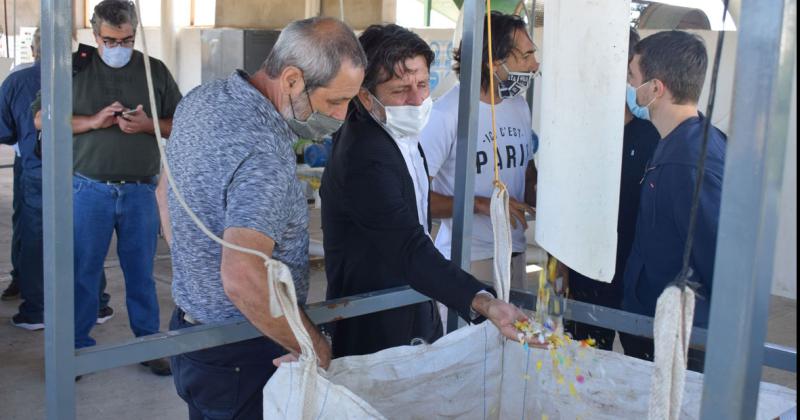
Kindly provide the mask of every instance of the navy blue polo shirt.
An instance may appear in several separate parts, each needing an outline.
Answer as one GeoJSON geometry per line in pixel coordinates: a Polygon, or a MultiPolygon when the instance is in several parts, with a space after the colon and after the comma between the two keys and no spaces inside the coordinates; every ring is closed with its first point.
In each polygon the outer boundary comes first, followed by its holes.
{"type": "Polygon", "coordinates": [[[661,136],[650,121],[634,118],[625,125],[624,132],[620,184],[619,210],[617,230],[618,234],[615,274],[610,284],[602,283],[588,278],[572,270],[569,275],[570,289],[574,298],[581,301],[613,308],[619,308],[622,298],[622,288],[624,268],[633,243],[640,196],[640,181],[645,171],[646,166],[652,157],[661,136]]]}
{"type": "Polygon", "coordinates": [[[34,125],[31,107],[40,89],[40,62],[36,61],[31,67],[13,72],[4,80],[0,89],[0,136],[0,143],[12,145],[18,142],[22,160],[23,170],[31,170],[41,168],[41,161],[34,153],[37,136],[37,132],[34,125]]]}
{"type": "MultiPolygon", "coordinates": [[[[682,257],[686,241],[694,188],[697,177],[697,167],[703,136],[704,117],[700,115],[686,120],[660,141],[652,159],[641,180],[641,195],[633,245],[626,266],[624,276],[624,293],[622,308],[627,311],[654,317],[657,299],[669,283],[674,281],[682,266],[682,257]]],[[[726,136],[712,125],[709,133],[709,141],[690,264],[694,274],[692,280],[699,284],[698,294],[704,298],[696,300],[694,325],[707,327],[709,305],[711,293],[722,185],[726,136]]]]}

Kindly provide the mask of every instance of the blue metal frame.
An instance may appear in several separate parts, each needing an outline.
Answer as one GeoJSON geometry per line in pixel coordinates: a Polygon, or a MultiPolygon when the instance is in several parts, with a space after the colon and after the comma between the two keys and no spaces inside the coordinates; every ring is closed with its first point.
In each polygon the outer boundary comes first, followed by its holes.
{"type": "Polygon", "coordinates": [[[714,290],[711,300],[709,339],[701,415],[701,419],[752,419],[756,414],[768,317],[778,218],[778,205],[782,187],[793,77],[796,60],[796,0],[746,0],[741,2],[733,104],[731,134],[727,146],[714,280],[714,290]]]}
{"type": "Polygon", "coordinates": [[[73,250],[72,164],[72,99],[71,64],[72,2],[68,0],[42,0],[41,31],[42,52],[41,63],[42,120],[44,140],[42,145],[43,165],[43,214],[45,313],[45,325],[46,412],[48,419],[75,419],[74,368],[74,315],[73,250]]]}
{"type": "MultiPolygon", "coordinates": [[[[199,326],[147,336],[109,345],[97,346],[79,350],[76,359],[76,374],[84,374],[137,363],[143,361],[240,341],[260,336],[260,332],[246,320],[233,320],[226,322],[199,326]]],[[[426,301],[430,299],[406,286],[307,305],[305,311],[311,320],[317,325],[333,321],[426,301]]],[[[644,336],[652,336],[653,318],[576,301],[567,300],[565,317],[576,321],[617,330],[626,333],[644,336]]],[[[796,372],[796,351],[768,343],[764,348],[766,355],[763,365],[796,372]]],[[[511,301],[524,309],[535,310],[536,292],[512,289],[511,301]]],[[[706,342],[707,330],[695,328],[692,334],[691,345],[702,348],[706,342]]]]}
{"type": "MultiPolygon", "coordinates": [[[[471,271],[471,244],[474,201],[474,180],[477,170],[474,162],[477,146],[477,139],[479,103],[476,99],[480,97],[481,70],[484,22],[486,13],[485,2],[481,0],[473,0],[464,2],[463,34],[461,43],[462,61],[460,76],[459,109],[457,131],[455,179],[465,180],[456,186],[453,199],[453,222],[451,254],[451,260],[467,271],[471,271]]],[[[458,327],[459,319],[455,311],[448,310],[447,331],[451,332],[458,327]]]]}

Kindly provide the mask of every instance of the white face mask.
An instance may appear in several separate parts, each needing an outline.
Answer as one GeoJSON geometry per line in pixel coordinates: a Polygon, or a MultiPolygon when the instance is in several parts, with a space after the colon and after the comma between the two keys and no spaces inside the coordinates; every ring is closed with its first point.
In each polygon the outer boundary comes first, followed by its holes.
{"type": "Polygon", "coordinates": [[[371,95],[373,100],[380,106],[384,108],[386,118],[386,122],[382,123],[384,127],[392,137],[396,140],[403,138],[417,136],[426,125],[429,119],[432,108],[432,101],[430,97],[426,98],[420,106],[385,106],[373,95],[371,95]]]}

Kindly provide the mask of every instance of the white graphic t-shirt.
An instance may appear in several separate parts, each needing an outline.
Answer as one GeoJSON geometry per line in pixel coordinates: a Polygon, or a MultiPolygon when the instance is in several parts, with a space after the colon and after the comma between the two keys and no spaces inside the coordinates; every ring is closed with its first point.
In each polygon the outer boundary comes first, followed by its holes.
{"type": "MultiPolygon", "coordinates": [[[[507,99],[496,105],[498,163],[501,181],[507,186],[511,198],[523,203],[525,187],[525,174],[528,163],[533,159],[534,145],[531,117],[527,103],[521,95],[511,99],[507,99]]],[[[458,113],[459,85],[457,84],[435,102],[429,122],[421,134],[420,139],[427,162],[430,175],[433,179],[430,190],[448,196],[453,196],[455,191],[456,141],[458,113]]],[[[493,190],[492,126],[490,105],[481,102],[479,110],[478,137],[475,160],[477,167],[475,182],[475,196],[490,197],[493,190]]],[[[493,235],[489,215],[473,214],[472,261],[493,258],[493,235]]],[[[452,218],[443,219],[435,241],[436,248],[448,259],[451,252],[452,218]]],[[[513,252],[522,252],[527,248],[523,228],[519,224],[512,231],[513,252]]]]}

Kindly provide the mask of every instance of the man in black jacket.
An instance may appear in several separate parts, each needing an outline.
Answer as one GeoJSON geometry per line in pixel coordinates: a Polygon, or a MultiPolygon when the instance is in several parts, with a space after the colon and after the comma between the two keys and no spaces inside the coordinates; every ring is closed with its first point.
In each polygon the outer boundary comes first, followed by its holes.
{"type": "MultiPolygon", "coordinates": [[[[368,28],[359,38],[368,60],[364,81],[357,98],[352,101],[346,121],[335,137],[332,155],[323,177],[321,189],[325,259],[329,299],[406,285],[455,309],[464,318],[473,322],[488,318],[509,338],[516,339],[514,321],[527,318],[519,309],[494,297],[490,289],[441,255],[429,237],[428,175],[418,136],[427,121],[431,109],[429,70],[434,54],[425,42],[415,34],[397,25],[374,26],[368,28]]],[[[422,303],[338,321],[333,334],[333,357],[371,353],[390,347],[409,344],[416,337],[431,343],[442,335],[441,321],[434,301],[422,303]]]]}

